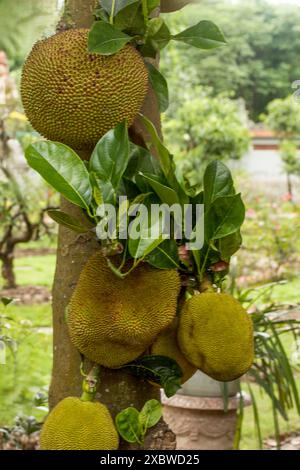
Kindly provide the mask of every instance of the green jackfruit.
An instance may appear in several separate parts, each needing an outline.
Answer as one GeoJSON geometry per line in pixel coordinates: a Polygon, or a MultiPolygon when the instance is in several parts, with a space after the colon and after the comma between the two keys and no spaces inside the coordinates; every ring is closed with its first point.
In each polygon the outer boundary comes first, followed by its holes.
{"type": "Polygon", "coordinates": [[[180,349],[178,345],[177,338],[177,320],[170,327],[159,335],[154,343],[151,347],[150,354],[156,355],[160,355],[168,357],[176,361],[180,367],[183,373],[183,378],[182,376],[181,383],[183,384],[193,376],[196,372],[197,368],[188,361],[183,354],[180,349]]]}
{"type": "Polygon", "coordinates": [[[130,125],[140,110],[148,89],[148,75],[146,66],[141,56],[133,46],[127,45],[115,55],[109,56],[88,53],[87,46],[88,29],[74,29],[59,33],[36,43],[25,64],[23,70],[21,85],[21,92],[24,108],[27,116],[36,131],[48,139],[64,143],[75,149],[93,148],[100,138],[108,131],[124,120],[130,125]]]}
{"type": "Polygon", "coordinates": [[[167,271],[155,269],[146,264],[142,265],[134,270],[130,275],[123,280],[118,278],[109,268],[105,258],[98,252],[90,258],[82,272],[68,307],[67,315],[70,338],[79,351],[92,361],[110,368],[115,368],[123,365],[137,358],[151,345],[160,332],[171,324],[176,314],[177,299],[180,287],[180,279],[176,270],[167,271]]]}
{"type": "Polygon", "coordinates": [[[205,293],[196,295],[186,302],[181,313],[178,334],[178,341],[180,348],[188,360],[202,371],[216,380],[225,382],[234,380],[240,377],[248,371],[252,364],[254,356],[253,328],[251,319],[240,303],[228,294],[205,293]]]}
{"type": "Polygon", "coordinates": [[[61,401],[50,413],[46,419],[41,432],[40,441],[41,450],[117,450],[119,446],[119,438],[112,419],[106,406],[97,402],[82,401],[80,398],[68,397],[61,401]]]}

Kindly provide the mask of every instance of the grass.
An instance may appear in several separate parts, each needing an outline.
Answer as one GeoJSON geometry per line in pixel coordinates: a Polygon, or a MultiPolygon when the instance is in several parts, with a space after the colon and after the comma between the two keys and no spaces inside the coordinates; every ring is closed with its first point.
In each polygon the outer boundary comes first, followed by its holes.
{"type": "MultiPolygon", "coordinates": [[[[49,386],[51,374],[52,358],[51,309],[50,305],[17,306],[12,304],[6,308],[5,312],[11,319],[7,321],[10,327],[7,332],[18,341],[18,349],[15,361],[12,355],[8,352],[6,365],[0,365],[0,426],[12,424],[14,417],[19,414],[32,415],[41,420],[47,411],[38,409],[34,406],[34,396],[39,391],[45,391],[49,386]]],[[[55,267],[55,256],[47,255],[48,256],[27,257],[16,259],[17,280],[20,285],[38,285],[51,286],[55,267]]],[[[264,439],[274,434],[272,411],[272,406],[270,401],[258,386],[253,385],[253,389],[260,412],[261,428],[264,439]]],[[[247,407],[245,411],[241,445],[241,449],[258,449],[255,431],[252,407],[247,407]]],[[[274,287],[274,298],[283,302],[299,302],[300,280],[296,279],[286,284],[274,287]]],[[[291,409],[289,422],[280,419],[282,433],[300,429],[300,422],[299,417],[295,411],[291,409]]],[[[286,337],[284,343],[289,355],[294,351],[293,339],[286,337]]],[[[247,393],[247,385],[244,389],[247,393]]]]}

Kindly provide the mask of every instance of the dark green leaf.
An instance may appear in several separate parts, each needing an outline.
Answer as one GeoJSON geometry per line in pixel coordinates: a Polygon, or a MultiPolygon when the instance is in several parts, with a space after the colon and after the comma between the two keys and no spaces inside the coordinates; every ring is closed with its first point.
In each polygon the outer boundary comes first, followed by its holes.
{"type": "Polygon", "coordinates": [[[105,181],[100,179],[94,171],[90,172],[90,177],[91,183],[93,187],[93,194],[95,201],[97,205],[106,204],[110,204],[115,205],[117,196],[116,191],[111,182],[112,181],[105,181]],[[98,193],[96,194],[97,189],[98,189],[98,193]],[[94,197],[98,195],[98,197],[94,197]]]}
{"type": "Polygon", "coordinates": [[[124,176],[129,180],[136,184],[141,192],[145,193],[149,192],[151,188],[149,184],[145,182],[144,178],[139,173],[148,173],[158,175],[161,173],[159,162],[154,158],[148,150],[138,146],[134,144],[131,144],[131,153],[129,162],[126,170],[124,176]]]}
{"type": "MultiPolygon", "coordinates": [[[[136,3],[140,3],[140,0],[115,0],[115,4],[114,15],[116,15],[123,9],[132,4],[136,3]]],[[[112,10],[112,0],[101,0],[101,5],[109,15],[111,14],[112,10]]]]}
{"type": "Polygon", "coordinates": [[[221,46],[227,43],[222,32],[215,24],[210,21],[203,20],[199,23],[172,37],[172,39],[183,42],[189,45],[202,49],[213,49],[221,46]]]}
{"type": "Polygon", "coordinates": [[[146,261],[151,265],[156,268],[161,269],[170,269],[179,268],[180,262],[177,245],[175,240],[166,240],[158,247],[147,256],[146,261]]]}
{"type": "Polygon", "coordinates": [[[5,306],[7,306],[12,303],[14,299],[6,297],[1,297],[0,299],[1,303],[5,306]]]}
{"type": "Polygon", "coordinates": [[[230,171],[226,165],[220,161],[217,160],[210,163],[207,167],[204,176],[204,200],[205,210],[208,210],[211,205],[218,197],[235,195],[235,191],[232,177],[230,171]]]}
{"type": "Polygon", "coordinates": [[[89,34],[88,41],[88,51],[91,53],[98,53],[102,55],[112,55],[116,53],[124,47],[132,38],[110,24],[103,21],[98,21],[94,23],[94,24],[89,34]]]}
{"type": "Polygon", "coordinates": [[[139,414],[139,419],[140,425],[143,431],[143,434],[150,428],[154,426],[159,422],[162,417],[162,406],[160,402],[157,400],[153,399],[146,402],[139,414]]]}
{"type": "Polygon", "coordinates": [[[77,154],[70,148],[63,144],[49,141],[42,141],[30,145],[27,149],[25,155],[29,165],[35,170],[56,190],[72,203],[83,208],[88,208],[92,198],[92,189],[89,178],[88,172],[83,162],[77,154]]]}
{"type": "Polygon", "coordinates": [[[219,240],[218,248],[221,255],[221,259],[224,261],[229,261],[231,257],[232,256],[239,250],[242,244],[242,238],[240,230],[238,230],[238,231],[219,240]]]}
{"type": "Polygon", "coordinates": [[[165,394],[169,397],[173,396],[178,391],[181,386],[182,371],[177,362],[172,359],[165,356],[149,355],[151,356],[144,356],[131,363],[124,366],[124,369],[136,376],[156,383],[160,385],[164,388],[165,394]]]}
{"type": "Polygon", "coordinates": [[[159,70],[151,64],[147,62],[147,66],[149,73],[149,79],[157,97],[159,108],[162,113],[166,111],[169,105],[169,96],[168,85],[166,80],[159,70]]]}
{"type": "Polygon", "coordinates": [[[81,233],[85,233],[92,229],[94,225],[90,224],[84,224],[79,220],[72,216],[62,211],[58,210],[50,210],[46,213],[48,213],[49,217],[59,224],[64,226],[76,232],[81,233]]]}
{"type": "Polygon", "coordinates": [[[179,204],[180,202],[177,193],[172,189],[162,184],[154,179],[153,179],[152,175],[142,174],[141,172],[141,175],[149,184],[159,197],[162,202],[170,206],[174,204],[179,204]]]}
{"type": "Polygon", "coordinates": [[[215,200],[208,212],[205,215],[205,236],[207,241],[211,241],[223,238],[239,230],[245,218],[245,207],[239,193],[238,195],[221,197],[215,200]]]}
{"type": "Polygon", "coordinates": [[[145,20],[143,14],[140,1],[130,4],[117,13],[114,20],[114,26],[127,34],[131,36],[142,36],[145,34],[146,30],[145,20]]]}
{"type": "Polygon", "coordinates": [[[160,5],[160,0],[147,0],[148,12],[150,13],[156,8],[160,5]]]}
{"type": "Polygon", "coordinates": [[[129,140],[126,122],[123,122],[107,133],[102,137],[96,146],[92,154],[89,167],[91,172],[94,172],[101,181],[110,182],[113,187],[117,189],[120,183],[122,177],[126,169],[129,159],[129,140]]]}
{"type": "Polygon", "coordinates": [[[132,407],[130,407],[117,414],[115,421],[117,430],[122,438],[126,441],[130,443],[141,443],[141,426],[139,420],[139,414],[138,410],[132,407]]]}
{"type": "Polygon", "coordinates": [[[148,57],[155,58],[158,52],[165,47],[169,42],[171,38],[171,35],[168,27],[162,18],[154,18],[149,21],[148,26],[146,40],[145,44],[140,48],[141,52],[144,57],[148,57]]]}

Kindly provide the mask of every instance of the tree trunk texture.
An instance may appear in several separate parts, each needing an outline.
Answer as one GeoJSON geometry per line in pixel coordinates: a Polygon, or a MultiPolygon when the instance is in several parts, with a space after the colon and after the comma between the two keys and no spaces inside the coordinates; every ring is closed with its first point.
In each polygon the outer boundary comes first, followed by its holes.
{"type": "MultiPolygon", "coordinates": [[[[78,235],[64,227],[60,227],[58,241],[56,270],[53,291],[53,325],[54,331],[53,364],[52,379],[49,396],[50,408],[54,407],[59,401],[68,396],[80,396],[82,379],[80,372],[81,357],[79,353],[70,342],[65,319],[65,311],[80,274],[87,260],[100,247],[90,235],[78,235]]],[[[122,371],[107,370],[103,368],[96,398],[107,406],[113,416],[126,407],[131,406],[141,409],[146,401],[153,398],[159,399],[159,389],[122,371]]],[[[96,0],[67,0],[66,5],[67,13],[60,24],[59,29],[70,27],[89,27],[92,22],[92,12],[97,2],[96,0]]],[[[162,420],[155,428],[151,429],[145,441],[145,449],[174,449],[176,445],[176,440],[174,435],[162,420]]],[[[149,117],[160,131],[160,118],[157,104],[153,91],[150,90],[142,112],[149,117]]],[[[141,145],[147,138],[141,125],[137,119],[130,131],[133,140],[141,145]]],[[[80,210],[66,200],[61,200],[61,209],[76,217],[81,218],[80,210]]],[[[121,449],[134,449],[137,447],[121,442],[121,449]]],[[[80,152],[81,157],[86,160],[91,156],[87,153],[80,152]]],[[[90,364],[85,360],[84,367],[85,372],[89,370],[90,364]]]]}
{"type": "Polygon", "coordinates": [[[16,280],[14,270],[14,258],[13,253],[11,254],[5,255],[1,255],[1,259],[2,265],[1,273],[5,283],[3,287],[7,289],[12,289],[16,287],[16,280]]]}

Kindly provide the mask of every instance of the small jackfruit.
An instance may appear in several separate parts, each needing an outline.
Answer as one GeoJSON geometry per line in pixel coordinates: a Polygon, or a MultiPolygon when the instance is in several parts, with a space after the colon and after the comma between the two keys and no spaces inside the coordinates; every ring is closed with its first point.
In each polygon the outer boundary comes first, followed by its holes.
{"type": "Polygon", "coordinates": [[[177,320],[170,327],[159,335],[154,343],[151,347],[150,353],[154,355],[159,355],[168,357],[176,361],[180,367],[183,374],[181,381],[182,385],[193,376],[197,372],[197,368],[188,361],[183,354],[180,349],[178,345],[177,338],[177,320]]]}
{"type": "Polygon", "coordinates": [[[195,295],[185,303],[180,316],[180,322],[178,332],[178,341],[180,349],[188,360],[206,374],[216,380],[225,382],[234,380],[240,377],[248,371],[252,364],[254,356],[253,325],[250,317],[240,303],[231,296],[224,293],[220,294],[207,292],[199,295],[195,295]]]}
{"type": "Polygon", "coordinates": [[[83,401],[75,397],[69,397],[62,400],[50,413],[46,419],[41,432],[40,441],[41,450],[117,450],[119,445],[119,438],[112,419],[106,406],[98,402],[83,401]]]}
{"type": "Polygon", "coordinates": [[[127,45],[114,55],[108,56],[88,53],[87,45],[89,29],[74,29],[59,33],[36,43],[24,65],[21,84],[21,92],[24,108],[28,118],[35,130],[48,139],[61,142],[75,149],[93,148],[101,137],[125,119],[130,126],[142,106],[148,89],[148,75],[146,66],[141,56],[133,46],[127,45]]]}
{"type": "Polygon", "coordinates": [[[180,288],[180,279],[176,270],[160,270],[153,268],[146,264],[138,266],[126,279],[119,279],[108,266],[106,259],[98,252],[89,259],[81,274],[78,283],[71,298],[67,313],[69,332],[71,340],[78,350],[92,361],[109,368],[117,368],[137,358],[151,345],[159,333],[171,324],[176,314],[177,299],[180,288]]]}

